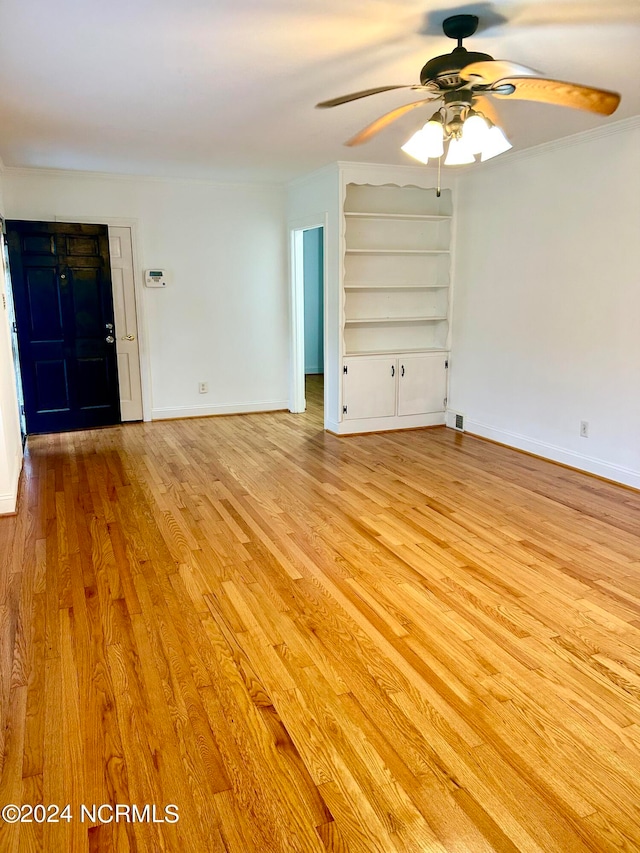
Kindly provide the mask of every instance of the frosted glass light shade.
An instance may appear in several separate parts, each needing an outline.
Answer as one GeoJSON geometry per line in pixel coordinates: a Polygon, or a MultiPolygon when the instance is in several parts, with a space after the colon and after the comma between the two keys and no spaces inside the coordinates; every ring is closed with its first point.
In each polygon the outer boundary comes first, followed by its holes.
{"type": "Polygon", "coordinates": [[[400,148],[407,154],[417,160],[425,164],[428,162],[429,155],[425,151],[425,145],[423,139],[423,132],[422,128],[412,135],[412,137],[400,148]]]}
{"type": "Polygon", "coordinates": [[[423,128],[415,133],[402,147],[403,151],[419,161],[426,164],[429,158],[436,158],[441,156],[443,152],[443,130],[441,122],[435,120],[427,122],[423,128]]]}
{"type": "Polygon", "coordinates": [[[476,162],[474,156],[465,143],[463,139],[452,138],[449,143],[448,153],[444,163],[447,166],[468,164],[476,162]]]}
{"type": "Polygon", "coordinates": [[[442,121],[431,120],[425,124],[422,131],[425,147],[428,152],[428,157],[435,158],[442,156],[444,150],[443,145],[443,141],[444,135],[442,121]]]}
{"type": "Polygon", "coordinates": [[[483,162],[509,150],[512,146],[501,129],[496,126],[492,126],[486,135],[482,149],[481,156],[481,161],[483,162]]]}
{"type": "Polygon", "coordinates": [[[483,150],[486,138],[489,132],[489,127],[486,121],[481,115],[473,114],[464,121],[462,132],[462,140],[470,151],[474,154],[479,154],[483,150]]]}

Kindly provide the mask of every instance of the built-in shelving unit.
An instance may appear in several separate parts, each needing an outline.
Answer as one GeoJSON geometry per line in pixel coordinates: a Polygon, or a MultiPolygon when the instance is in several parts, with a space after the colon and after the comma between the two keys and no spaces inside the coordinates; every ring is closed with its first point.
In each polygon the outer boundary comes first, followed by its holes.
{"type": "Polygon", "coordinates": [[[437,198],[435,191],[414,187],[347,184],[344,203],[345,239],[344,272],[344,317],[343,334],[345,355],[415,351],[431,352],[445,349],[448,335],[449,258],[451,237],[451,200],[448,192],[437,198]]]}
{"type": "Polygon", "coordinates": [[[441,191],[436,191],[437,172],[425,166],[338,162],[292,184],[288,208],[292,238],[292,411],[302,411],[305,403],[302,377],[304,335],[300,334],[304,302],[299,272],[303,265],[296,241],[300,230],[324,221],[324,323],[325,429],[340,435],[441,425],[445,423],[450,334],[451,270],[455,251],[455,176],[443,169],[441,191]]]}
{"type": "Polygon", "coordinates": [[[439,198],[434,189],[392,184],[379,185],[346,182],[343,209],[344,245],[342,287],[343,422],[355,431],[421,426],[443,422],[446,392],[447,349],[449,334],[449,296],[452,205],[450,192],[446,189],[439,198]]]}

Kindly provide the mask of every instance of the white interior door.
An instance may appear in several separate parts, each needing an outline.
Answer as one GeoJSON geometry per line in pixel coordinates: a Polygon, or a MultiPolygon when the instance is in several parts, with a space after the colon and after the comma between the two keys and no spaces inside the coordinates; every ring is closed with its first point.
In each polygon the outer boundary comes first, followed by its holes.
{"type": "Polygon", "coordinates": [[[142,420],[143,416],[137,317],[135,298],[133,258],[131,230],[129,227],[108,227],[114,307],[116,347],[119,381],[121,415],[122,421],[142,420]]]}

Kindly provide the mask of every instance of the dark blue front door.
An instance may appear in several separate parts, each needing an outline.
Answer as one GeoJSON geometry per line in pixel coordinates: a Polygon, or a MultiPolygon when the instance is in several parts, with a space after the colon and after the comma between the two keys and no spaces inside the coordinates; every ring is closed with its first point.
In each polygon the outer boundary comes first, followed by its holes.
{"type": "Polygon", "coordinates": [[[120,413],[107,226],[96,225],[34,222],[7,220],[7,234],[15,307],[27,429],[28,433],[58,432],[120,423],[120,413]]]}

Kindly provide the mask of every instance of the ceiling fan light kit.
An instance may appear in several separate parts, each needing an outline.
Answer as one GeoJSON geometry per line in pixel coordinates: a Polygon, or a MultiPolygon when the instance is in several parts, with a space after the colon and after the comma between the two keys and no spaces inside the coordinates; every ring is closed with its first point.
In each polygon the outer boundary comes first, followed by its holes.
{"type": "Polygon", "coordinates": [[[459,103],[451,101],[439,111],[401,147],[405,153],[424,164],[430,159],[439,159],[444,153],[444,146],[447,142],[447,155],[444,161],[444,166],[464,165],[476,162],[475,155],[480,155],[483,162],[509,150],[512,146],[503,131],[479,112],[470,107],[463,101],[459,103]]]}
{"type": "Polygon", "coordinates": [[[475,163],[478,154],[483,162],[507,151],[512,147],[502,129],[494,125],[480,113],[463,105],[460,110],[453,111],[448,115],[445,108],[436,114],[401,147],[403,151],[423,164],[427,164],[429,159],[439,159],[444,153],[444,146],[447,142],[447,155],[444,161],[444,166],[465,165],[475,163]]]}
{"type": "Polygon", "coordinates": [[[620,101],[620,94],[577,84],[544,78],[535,69],[505,60],[496,60],[488,54],[467,51],[461,42],[475,33],[479,19],[473,15],[463,14],[449,17],[442,23],[445,35],[457,41],[457,45],[451,53],[429,59],[420,72],[420,85],[403,86],[397,85],[365,90],[319,103],[318,108],[332,107],[380,92],[405,88],[420,91],[425,95],[421,100],[396,108],[377,119],[345,143],[350,146],[362,144],[409,111],[440,100],[444,105],[401,148],[410,156],[425,164],[432,158],[441,159],[447,146],[445,165],[458,165],[474,163],[478,154],[483,162],[507,151],[512,147],[504,132],[496,123],[496,114],[488,96],[504,99],[525,100],[575,108],[607,116],[615,111],[620,101]]]}

